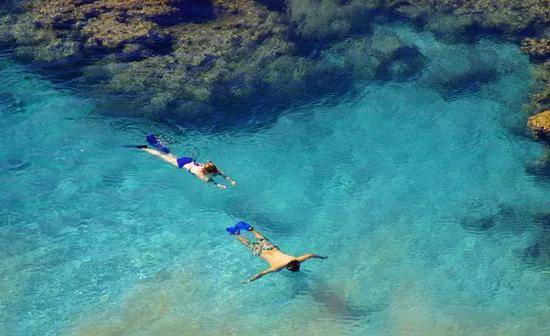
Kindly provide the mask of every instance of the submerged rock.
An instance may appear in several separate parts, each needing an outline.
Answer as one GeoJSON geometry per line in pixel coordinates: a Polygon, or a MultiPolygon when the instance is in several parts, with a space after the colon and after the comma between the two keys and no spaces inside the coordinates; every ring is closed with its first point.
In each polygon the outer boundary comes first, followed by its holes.
{"type": "Polygon", "coordinates": [[[20,112],[24,104],[12,94],[8,92],[0,92],[0,116],[8,115],[10,114],[14,114],[20,112]]]}
{"type": "Polygon", "coordinates": [[[540,178],[550,178],[550,149],[546,149],[544,154],[539,158],[527,164],[525,169],[527,173],[531,174],[540,178]]]}
{"type": "Polygon", "coordinates": [[[546,110],[550,109],[550,60],[536,66],[534,72],[534,76],[537,81],[542,89],[538,92],[532,95],[531,96],[531,100],[529,108],[530,111],[539,111],[546,110]]]}
{"type": "Polygon", "coordinates": [[[533,132],[536,137],[544,141],[550,142],[550,110],[547,110],[530,117],[528,121],[528,126],[533,132]]]}
{"type": "Polygon", "coordinates": [[[550,263],[550,235],[546,230],[542,230],[536,238],[534,243],[526,247],[523,251],[523,255],[522,255],[524,262],[532,264],[536,264],[541,265],[547,267],[550,263]]]}
{"type": "MultiPolygon", "coordinates": [[[[436,1],[416,0],[380,0],[376,1],[360,0],[343,1],[335,0],[324,0],[320,3],[316,0],[286,0],[289,19],[295,24],[296,28],[303,37],[313,39],[337,38],[347,34],[361,32],[369,27],[364,22],[369,22],[373,13],[388,12],[410,20],[419,27],[426,28],[440,36],[461,40],[483,33],[496,33],[517,41],[523,40],[523,50],[538,62],[548,59],[548,25],[550,21],[550,7],[547,0],[440,0],[436,1]]],[[[550,71],[546,70],[543,90],[533,95],[530,110],[550,109],[550,71]]],[[[477,79],[472,73],[461,79],[450,83],[448,92],[460,91],[470,79],[477,79]]],[[[480,80],[491,80],[491,74],[485,71],[480,80]]]]}
{"type": "MultiPolygon", "coordinates": [[[[271,105],[290,103],[350,89],[356,80],[405,80],[415,75],[427,62],[414,46],[404,45],[396,36],[373,34],[368,26],[376,14],[390,12],[412,19],[415,23],[446,35],[461,34],[473,29],[497,29],[511,36],[530,34],[533,38],[524,40],[524,50],[539,59],[547,52],[547,40],[536,37],[550,20],[544,1],[533,0],[523,1],[453,1],[339,0],[249,0],[28,0],[23,10],[13,10],[13,5],[0,6],[0,43],[10,44],[16,57],[33,61],[48,71],[66,71],[68,67],[86,93],[101,97],[107,112],[181,120],[212,119],[223,109],[225,114],[251,113],[245,109],[259,99],[270,99],[271,105]],[[11,14],[1,14],[10,7],[11,14]]],[[[442,86],[448,95],[472,88],[470,83],[492,82],[495,73],[476,68],[469,73],[442,78],[442,86]]],[[[538,110],[548,108],[548,89],[532,99],[538,110]]]]}
{"type": "Polygon", "coordinates": [[[550,11],[547,1],[543,0],[440,0],[436,1],[416,0],[380,0],[376,1],[362,0],[341,1],[337,0],[323,0],[320,5],[318,0],[287,0],[291,20],[296,24],[301,34],[313,38],[326,38],[332,36],[339,36],[360,29],[364,22],[363,18],[370,13],[383,10],[389,11],[412,20],[417,24],[428,28],[436,32],[458,34],[474,29],[495,30],[509,34],[513,36],[527,32],[544,30],[550,21],[550,11]]]}
{"type": "MultiPolygon", "coordinates": [[[[280,16],[252,0],[232,1],[168,0],[94,0],[64,0],[42,1],[30,1],[26,12],[6,18],[0,24],[2,42],[15,44],[15,55],[49,66],[61,64],[82,68],[77,74],[83,74],[81,83],[99,96],[123,97],[124,110],[151,117],[165,115],[190,117],[214,110],[216,103],[250,98],[256,93],[261,72],[281,55],[292,55],[294,45],[286,38],[287,30],[280,16]]],[[[114,99],[108,106],[120,107],[114,99]]]]}
{"type": "Polygon", "coordinates": [[[543,60],[544,59],[548,59],[550,56],[550,39],[525,38],[522,42],[521,46],[521,50],[529,55],[535,59],[543,60]]]}

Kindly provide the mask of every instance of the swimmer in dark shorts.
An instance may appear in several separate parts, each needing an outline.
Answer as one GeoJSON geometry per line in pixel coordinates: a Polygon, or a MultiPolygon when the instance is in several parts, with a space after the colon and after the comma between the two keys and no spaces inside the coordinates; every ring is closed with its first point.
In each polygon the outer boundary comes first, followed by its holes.
{"type": "Polygon", "coordinates": [[[220,176],[229,182],[232,186],[236,186],[236,182],[217,168],[213,162],[209,161],[205,163],[200,163],[189,157],[177,157],[172,154],[169,149],[152,134],[148,134],[146,138],[147,142],[152,148],[146,145],[126,146],[127,147],[133,147],[138,148],[152,155],[156,156],[177,167],[185,170],[205,182],[214,184],[217,187],[221,189],[226,189],[225,185],[216,182],[212,177],[220,176]]]}
{"type": "Polygon", "coordinates": [[[285,268],[293,272],[299,271],[301,262],[305,261],[311,258],[326,259],[327,257],[320,256],[316,254],[307,254],[297,257],[282,252],[278,247],[273,244],[264,236],[259,232],[253,228],[248,223],[240,222],[233,227],[229,227],[226,229],[230,234],[235,236],[240,242],[251,250],[253,254],[258,256],[266,261],[270,266],[269,268],[258,273],[242,283],[251,282],[267,274],[280,271],[285,268]],[[257,240],[253,242],[241,236],[240,235],[240,230],[246,230],[251,232],[257,240]]]}

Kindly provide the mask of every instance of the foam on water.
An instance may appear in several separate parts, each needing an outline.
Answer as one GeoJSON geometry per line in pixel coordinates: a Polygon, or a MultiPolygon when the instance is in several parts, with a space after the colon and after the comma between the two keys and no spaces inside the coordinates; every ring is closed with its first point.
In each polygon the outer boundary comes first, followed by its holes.
{"type": "Polygon", "coordinates": [[[52,335],[61,333],[87,335],[156,335],[283,334],[332,335],[351,334],[493,335],[546,334],[550,329],[549,260],[525,261],[524,250],[547,232],[535,224],[535,217],[550,210],[550,182],[526,174],[525,165],[542,154],[542,146],[508,131],[524,120],[521,110],[531,86],[527,60],[514,45],[483,39],[473,44],[445,44],[430,35],[399,26],[378,27],[396,32],[429,59],[427,66],[411,80],[361,84],[358,95],[340,98],[338,104],[320,102],[289,110],[272,124],[251,132],[248,128],[208,134],[190,130],[179,132],[139,120],[113,119],[93,116],[93,104],[55,86],[5,59],[0,64],[0,131],[5,136],[0,151],[0,333],[8,335],[52,335]],[[329,256],[328,260],[307,262],[299,274],[277,273],[245,286],[239,283],[265,266],[223,231],[237,220],[246,220],[257,226],[284,250],[293,253],[315,252],[329,256]],[[238,188],[222,192],[202,184],[186,174],[142,153],[119,148],[120,144],[139,143],[150,129],[171,140],[173,152],[187,154],[193,146],[200,148],[201,159],[212,159],[239,182],[238,188]],[[468,72],[480,67],[492,74],[476,81],[468,72]],[[465,84],[460,81],[466,73],[472,79],[465,84]]]}

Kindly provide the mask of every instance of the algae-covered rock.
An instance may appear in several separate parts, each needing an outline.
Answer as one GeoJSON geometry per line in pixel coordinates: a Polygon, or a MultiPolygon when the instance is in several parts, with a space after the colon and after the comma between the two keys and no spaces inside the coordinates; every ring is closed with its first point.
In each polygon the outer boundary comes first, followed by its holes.
{"type": "Polygon", "coordinates": [[[533,73],[536,80],[539,83],[540,91],[532,95],[530,104],[527,108],[531,111],[539,111],[546,110],[550,109],[550,60],[536,66],[533,73]]]}
{"type": "MultiPolygon", "coordinates": [[[[547,0],[440,0],[436,1],[418,0],[351,0],[347,1],[335,0],[288,0],[286,7],[287,15],[302,39],[324,41],[328,39],[340,38],[349,34],[362,33],[368,29],[368,23],[378,13],[390,13],[407,19],[417,26],[427,29],[443,37],[461,41],[479,33],[497,33],[501,36],[518,41],[523,40],[523,50],[538,62],[548,59],[548,26],[550,22],[550,7],[547,0]]],[[[459,76],[444,83],[450,93],[460,88],[471,79],[491,80],[494,74],[489,71],[482,71],[481,76],[476,76],[473,71],[463,76],[459,76]]],[[[550,90],[545,83],[542,90],[533,96],[531,110],[550,107],[547,102],[550,97],[550,90]]],[[[401,65],[397,63],[390,68],[389,73],[395,73],[394,77],[398,77],[403,70],[401,65]]]]}
{"type": "MultiPolygon", "coordinates": [[[[550,147],[547,147],[542,155],[538,158],[528,163],[525,168],[526,172],[537,177],[546,179],[550,178],[550,147]]],[[[550,222],[548,222],[547,228],[550,229],[550,222]]],[[[547,218],[550,219],[550,217],[547,218]]]]}
{"type": "Polygon", "coordinates": [[[547,1],[543,0],[440,0],[436,1],[416,0],[403,1],[395,0],[382,1],[384,5],[400,13],[421,23],[430,24],[435,27],[433,22],[438,21],[443,24],[442,17],[447,17],[443,20],[451,25],[467,27],[478,27],[486,29],[492,29],[513,34],[520,33],[528,29],[543,29],[550,21],[550,12],[547,1]]]}
{"type": "Polygon", "coordinates": [[[525,38],[522,42],[521,46],[521,50],[536,59],[542,60],[543,59],[548,59],[550,56],[550,39],[525,38]]]}
{"type": "MultiPolygon", "coordinates": [[[[224,106],[224,113],[235,113],[228,108],[268,97],[272,101],[289,103],[351,88],[352,81],[373,79],[404,80],[418,72],[425,63],[425,59],[415,47],[405,45],[394,35],[385,36],[371,32],[369,24],[376,15],[389,12],[407,17],[419,25],[444,35],[462,34],[476,28],[501,30],[511,36],[530,35],[524,42],[524,50],[538,60],[547,57],[548,41],[539,35],[550,22],[547,3],[540,0],[512,0],[506,1],[472,0],[410,1],[382,0],[78,0],[27,0],[22,8],[19,1],[11,0],[0,4],[0,43],[11,45],[15,56],[32,61],[50,71],[67,70],[79,77],[78,83],[87,93],[101,97],[109,112],[163,118],[185,119],[214,115],[224,106]]],[[[450,76],[440,85],[451,93],[461,88],[471,77],[450,76]]],[[[533,97],[533,107],[546,109],[549,89],[533,97]]],[[[486,71],[483,78],[490,81],[494,73],[486,71]]],[[[549,77],[542,66],[543,78],[549,77]]],[[[473,66],[471,72],[477,72],[480,68],[473,66]]]]}
{"type": "Polygon", "coordinates": [[[419,0],[351,0],[347,1],[335,0],[288,0],[287,8],[290,18],[296,25],[302,35],[312,38],[325,38],[333,36],[339,36],[361,28],[366,24],[365,16],[373,12],[389,11],[413,20],[417,24],[428,27],[435,31],[444,32],[461,33],[472,27],[502,31],[513,35],[529,30],[543,30],[550,21],[550,9],[546,0],[439,0],[435,1],[419,0]]]}
{"type": "Polygon", "coordinates": [[[529,128],[532,130],[535,135],[542,140],[546,141],[550,141],[550,109],[539,113],[529,118],[528,123],[529,128]]]}
{"type": "MultiPolygon", "coordinates": [[[[216,102],[249,99],[257,92],[256,86],[261,72],[282,55],[292,56],[294,45],[287,38],[288,30],[280,14],[272,12],[254,0],[227,1],[179,0],[59,0],[43,1],[29,1],[26,12],[3,17],[0,23],[0,42],[14,44],[14,55],[47,65],[64,64],[82,69],[76,73],[83,75],[81,82],[86,88],[93,87],[92,93],[100,96],[105,93],[115,97],[124,97],[126,109],[133,109],[132,114],[154,116],[170,115],[174,116],[213,111],[216,102]]],[[[108,104],[117,105],[116,98],[108,104]]]]}

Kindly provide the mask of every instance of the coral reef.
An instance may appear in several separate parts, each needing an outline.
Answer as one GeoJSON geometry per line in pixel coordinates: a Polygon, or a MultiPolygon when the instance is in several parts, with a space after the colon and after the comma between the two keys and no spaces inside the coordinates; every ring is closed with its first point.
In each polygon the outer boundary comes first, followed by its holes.
{"type": "Polygon", "coordinates": [[[528,123],[529,128],[532,130],[536,137],[540,139],[545,141],[550,142],[550,109],[545,111],[541,112],[534,115],[529,118],[528,123]]]}
{"type": "Polygon", "coordinates": [[[395,36],[369,36],[345,38],[314,49],[316,56],[311,57],[312,50],[296,43],[301,39],[296,37],[276,1],[263,3],[252,0],[229,1],[155,0],[142,1],[86,0],[57,0],[53,1],[31,1],[23,13],[4,17],[0,23],[0,40],[15,46],[14,52],[19,57],[39,62],[50,69],[69,65],[78,69],[75,74],[87,91],[100,97],[119,97],[104,102],[107,110],[121,113],[176,120],[211,119],[220,107],[224,107],[225,113],[233,113],[231,106],[243,107],[250,101],[265,98],[284,103],[299,101],[337,90],[346,90],[356,80],[386,77],[407,77],[419,67],[407,61],[409,55],[414,61],[421,62],[419,55],[412,47],[406,46],[395,36]]]}
{"type": "Polygon", "coordinates": [[[125,109],[139,115],[163,115],[170,109],[175,116],[179,113],[201,113],[216,106],[216,101],[229,101],[250,95],[257,83],[259,70],[273,61],[280,55],[292,53],[294,45],[285,39],[286,28],[281,22],[281,18],[252,0],[229,1],[168,0],[126,1],[110,0],[57,0],[53,1],[31,1],[23,14],[4,17],[0,25],[0,40],[15,45],[15,54],[19,57],[41,62],[48,67],[69,64],[81,68],[77,75],[83,75],[80,81],[87,87],[92,86],[98,95],[107,92],[124,95],[127,105],[125,109]]]}
{"type": "MultiPolygon", "coordinates": [[[[548,58],[548,40],[544,38],[544,31],[550,20],[548,4],[543,0],[474,1],[458,0],[347,0],[143,0],[27,0],[22,10],[15,0],[0,5],[0,43],[12,46],[14,55],[22,59],[32,61],[51,73],[61,70],[63,79],[70,73],[85,92],[98,97],[115,97],[102,101],[109,112],[175,120],[213,119],[222,106],[225,114],[245,113],[249,102],[262,99],[283,103],[296,102],[339,90],[344,91],[350,88],[353,81],[369,79],[406,79],[421,67],[424,60],[415,48],[404,45],[396,36],[375,36],[369,30],[369,24],[378,13],[396,14],[444,36],[457,36],[472,30],[496,30],[514,38],[525,38],[521,48],[540,64],[548,58]]],[[[531,110],[536,111],[549,108],[548,67],[542,63],[536,73],[545,89],[533,97],[531,110]]],[[[449,92],[460,90],[463,79],[457,78],[449,83],[449,92]]],[[[486,73],[487,81],[494,74],[486,73]]]]}
{"type": "Polygon", "coordinates": [[[496,30],[513,35],[530,31],[545,29],[550,20],[550,12],[547,0],[405,0],[350,0],[346,1],[334,0],[288,0],[288,12],[302,34],[312,37],[323,37],[341,35],[360,28],[365,24],[365,20],[360,20],[366,15],[373,11],[388,11],[412,20],[416,23],[442,33],[460,33],[468,29],[479,28],[489,30],[496,30]]]}

